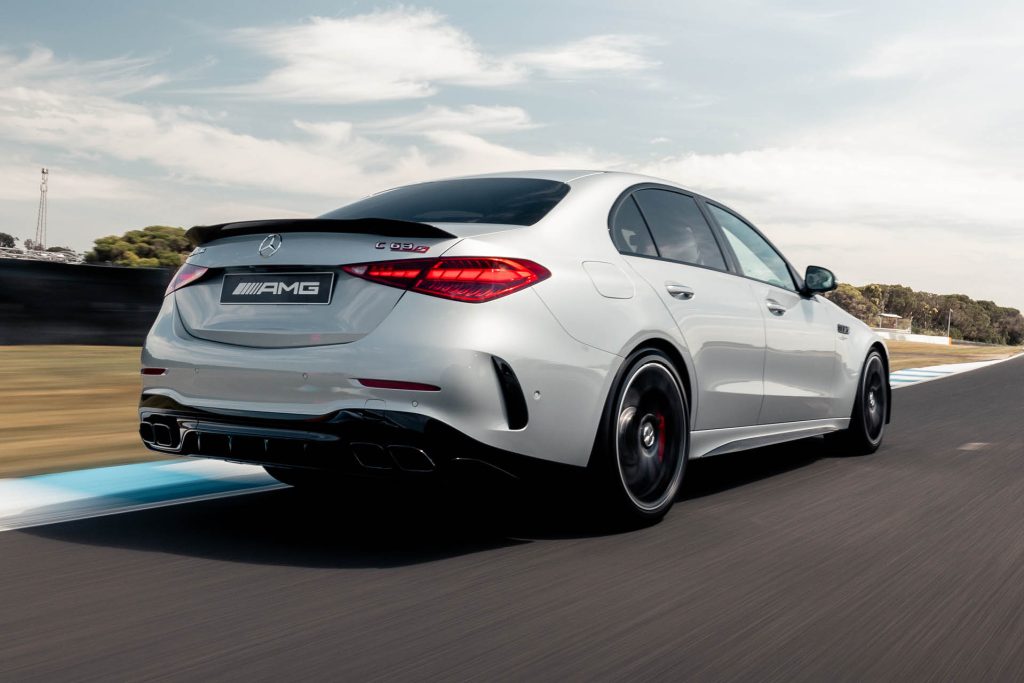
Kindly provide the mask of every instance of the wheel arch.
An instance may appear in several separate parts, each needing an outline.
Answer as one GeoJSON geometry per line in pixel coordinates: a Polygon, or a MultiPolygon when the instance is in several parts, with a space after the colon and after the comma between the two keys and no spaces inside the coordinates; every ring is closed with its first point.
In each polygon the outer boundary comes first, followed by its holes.
{"type": "Polygon", "coordinates": [[[668,356],[683,382],[683,387],[690,414],[690,424],[693,425],[696,414],[696,392],[692,372],[685,356],[672,341],[658,337],[650,337],[634,343],[632,347],[623,357],[628,358],[639,351],[646,349],[658,350],[668,356]]]}

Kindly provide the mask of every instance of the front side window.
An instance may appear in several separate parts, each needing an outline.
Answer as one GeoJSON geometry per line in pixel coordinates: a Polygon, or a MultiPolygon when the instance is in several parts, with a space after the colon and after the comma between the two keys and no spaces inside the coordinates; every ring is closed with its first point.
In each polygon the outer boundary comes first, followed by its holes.
{"type": "Polygon", "coordinates": [[[731,213],[711,204],[707,204],[709,210],[721,227],[739,262],[740,269],[745,276],[790,290],[797,291],[787,264],[768,242],[746,223],[731,213]]]}
{"type": "Polygon", "coordinates": [[[612,221],[611,233],[613,242],[620,253],[650,256],[658,256],[657,252],[646,224],[633,198],[628,196],[619,206],[612,221]]]}
{"type": "Polygon", "coordinates": [[[723,256],[710,227],[693,198],[680,193],[657,189],[641,189],[633,194],[648,225],[661,257],[670,260],[722,270],[726,269],[723,256]]]}
{"type": "Polygon", "coordinates": [[[568,184],[556,181],[530,178],[470,178],[423,183],[397,188],[355,202],[323,215],[324,219],[353,219],[378,218],[418,222],[489,223],[528,226],[540,220],[563,199],[570,189],[568,184]]]}

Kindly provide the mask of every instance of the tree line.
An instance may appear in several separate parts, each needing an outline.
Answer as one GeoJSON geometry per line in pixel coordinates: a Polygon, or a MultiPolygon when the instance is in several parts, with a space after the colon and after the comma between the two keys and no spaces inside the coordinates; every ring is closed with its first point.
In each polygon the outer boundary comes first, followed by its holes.
{"type": "Polygon", "coordinates": [[[945,335],[948,321],[950,337],[969,341],[1014,345],[1024,344],[1024,316],[1015,308],[1001,307],[990,301],[976,301],[963,294],[948,294],[942,295],[917,291],[901,285],[871,284],[859,287],[842,283],[826,297],[851,314],[870,325],[877,325],[879,313],[890,313],[912,319],[912,333],[945,335]]]}

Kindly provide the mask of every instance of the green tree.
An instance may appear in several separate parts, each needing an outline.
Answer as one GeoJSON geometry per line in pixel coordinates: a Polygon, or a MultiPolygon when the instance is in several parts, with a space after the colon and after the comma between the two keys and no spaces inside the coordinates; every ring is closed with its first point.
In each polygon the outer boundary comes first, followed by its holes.
{"type": "Polygon", "coordinates": [[[825,295],[828,299],[862,321],[870,325],[877,324],[876,317],[879,312],[878,306],[864,295],[861,290],[849,284],[841,283],[835,290],[825,295]]]}
{"type": "Polygon", "coordinates": [[[75,252],[74,250],[68,247],[64,246],[54,246],[46,249],[47,252],[53,252],[70,253],[74,254],[75,252]]]}
{"type": "Polygon", "coordinates": [[[151,226],[138,230],[127,231],[123,236],[112,235],[96,239],[93,250],[84,255],[87,263],[101,263],[108,262],[118,265],[133,267],[177,267],[182,264],[193,247],[185,237],[185,228],[167,226],[151,226]]]}
{"type": "Polygon", "coordinates": [[[14,248],[16,245],[17,238],[7,233],[0,232],[0,247],[9,248],[14,248]]]}

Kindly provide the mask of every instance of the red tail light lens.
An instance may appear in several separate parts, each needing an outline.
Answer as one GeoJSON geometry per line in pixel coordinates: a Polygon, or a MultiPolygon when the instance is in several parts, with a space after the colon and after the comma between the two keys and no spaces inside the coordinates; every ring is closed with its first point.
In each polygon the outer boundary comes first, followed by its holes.
{"type": "Polygon", "coordinates": [[[343,270],[351,275],[372,281],[421,293],[464,302],[478,303],[492,300],[533,285],[549,277],[551,271],[530,260],[487,257],[445,257],[434,259],[418,259],[369,263],[342,266],[343,270]]]}
{"type": "Polygon", "coordinates": [[[192,265],[187,263],[182,265],[174,275],[165,292],[165,296],[173,292],[197,281],[208,272],[208,268],[192,265]]]}

